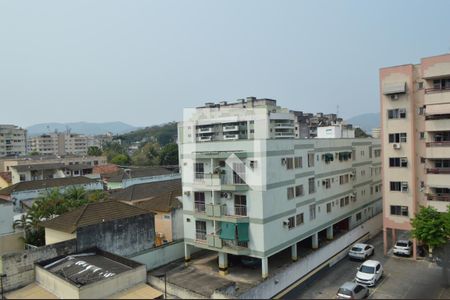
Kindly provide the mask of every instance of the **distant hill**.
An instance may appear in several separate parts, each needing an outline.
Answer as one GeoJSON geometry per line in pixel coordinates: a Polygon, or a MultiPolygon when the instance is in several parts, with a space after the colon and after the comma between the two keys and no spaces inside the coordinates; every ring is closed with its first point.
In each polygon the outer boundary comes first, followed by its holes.
{"type": "Polygon", "coordinates": [[[104,134],[108,132],[115,134],[122,134],[139,128],[122,122],[108,122],[102,123],[80,122],[75,122],[73,123],[44,123],[33,125],[27,128],[29,136],[32,136],[56,131],[61,132],[65,132],[69,128],[71,132],[76,133],[90,135],[104,134]]]}
{"type": "Polygon", "coordinates": [[[169,122],[169,123],[142,128],[120,135],[116,138],[122,140],[122,144],[129,145],[135,142],[157,142],[163,146],[169,143],[173,143],[177,141],[177,122],[169,122]]]}
{"type": "Polygon", "coordinates": [[[366,132],[366,133],[371,134],[372,129],[375,128],[379,128],[380,126],[380,114],[378,113],[365,113],[367,114],[363,114],[355,116],[344,121],[355,126],[358,126],[366,132]]]}

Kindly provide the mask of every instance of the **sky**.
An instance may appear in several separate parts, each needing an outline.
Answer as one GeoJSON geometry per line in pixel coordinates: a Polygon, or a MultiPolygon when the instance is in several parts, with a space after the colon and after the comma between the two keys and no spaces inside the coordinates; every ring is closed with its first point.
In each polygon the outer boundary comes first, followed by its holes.
{"type": "Polygon", "coordinates": [[[10,123],[25,127],[38,123],[87,121],[92,122],[120,121],[137,126],[153,125],[181,119],[183,108],[202,105],[206,102],[231,101],[249,96],[277,99],[280,106],[308,112],[336,113],[338,105],[340,115],[347,118],[360,114],[379,111],[379,91],[378,72],[381,67],[420,62],[420,58],[450,52],[449,17],[450,1],[381,0],[373,1],[320,1],[207,0],[203,1],[139,0],[116,1],[110,0],[45,1],[0,0],[0,123],[10,123]]]}

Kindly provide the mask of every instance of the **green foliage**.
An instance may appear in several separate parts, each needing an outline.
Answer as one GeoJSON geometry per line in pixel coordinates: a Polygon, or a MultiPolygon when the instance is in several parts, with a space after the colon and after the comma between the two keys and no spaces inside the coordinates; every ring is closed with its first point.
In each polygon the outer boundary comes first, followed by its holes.
{"type": "Polygon", "coordinates": [[[150,166],[159,165],[159,156],[160,148],[159,144],[155,143],[146,143],[139,149],[134,153],[132,157],[132,161],[133,165],[142,165],[140,166],[146,165],[150,166]]]}
{"type": "Polygon", "coordinates": [[[62,192],[56,188],[42,194],[33,204],[27,214],[22,215],[21,219],[15,221],[12,227],[23,229],[25,233],[24,239],[26,243],[37,246],[41,246],[45,244],[45,236],[44,229],[38,225],[43,220],[48,219],[70,211],[83,205],[100,201],[103,201],[107,199],[107,193],[98,190],[94,191],[87,191],[81,187],[72,187],[62,192]]]}
{"type": "Polygon", "coordinates": [[[104,150],[102,154],[107,156],[107,160],[111,162],[112,159],[119,154],[128,155],[125,147],[120,144],[116,142],[107,142],[103,147],[104,150]]]}
{"type": "Polygon", "coordinates": [[[365,131],[360,128],[355,128],[355,138],[365,138],[372,137],[365,132],[365,131]]]}
{"type": "Polygon", "coordinates": [[[102,155],[102,151],[99,147],[93,146],[92,146],[88,148],[87,154],[90,156],[100,156],[102,155]]]}
{"type": "Polygon", "coordinates": [[[32,151],[28,154],[31,156],[37,156],[41,154],[37,151],[35,150],[33,151],[32,151]]]}
{"type": "Polygon", "coordinates": [[[150,142],[156,142],[162,146],[176,141],[177,133],[177,122],[170,122],[170,123],[148,127],[141,129],[136,130],[125,134],[119,135],[117,138],[121,140],[123,145],[128,146],[135,142],[145,141],[150,142]]]}
{"type": "Polygon", "coordinates": [[[421,207],[419,212],[416,215],[411,221],[412,227],[413,228],[411,232],[413,237],[425,243],[429,248],[431,254],[433,249],[441,247],[448,243],[450,235],[450,212],[440,213],[435,208],[431,207],[421,207]]]}
{"type": "Polygon", "coordinates": [[[174,143],[166,145],[161,149],[159,156],[160,158],[160,164],[163,165],[178,165],[178,145],[174,143]]]}
{"type": "Polygon", "coordinates": [[[128,165],[130,161],[130,159],[128,155],[124,154],[117,154],[111,160],[110,159],[111,163],[119,165],[128,165]]]}

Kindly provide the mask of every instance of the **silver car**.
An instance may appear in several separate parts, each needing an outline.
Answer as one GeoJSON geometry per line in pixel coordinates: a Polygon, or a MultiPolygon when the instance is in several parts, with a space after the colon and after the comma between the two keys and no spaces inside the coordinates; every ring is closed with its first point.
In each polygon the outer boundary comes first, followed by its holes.
{"type": "Polygon", "coordinates": [[[396,255],[401,255],[410,256],[412,253],[413,244],[411,241],[407,240],[398,240],[395,244],[393,248],[393,253],[396,255]]]}
{"type": "Polygon", "coordinates": [[[353,245],[348,254],[350,258],[358,259],[363,260],[367,259],[370,256],[374,255],[374,246],[373,246],[369,244],[358,243],[353,245]]]}
{"type": "Polygon", "coordinates": [[[345,282],[339,289],[336,295],[337,300],[338,299],[362,299],[368,296],[369,294],[369,289],[366,287],[357,283],[353,282],[345,282]]]}

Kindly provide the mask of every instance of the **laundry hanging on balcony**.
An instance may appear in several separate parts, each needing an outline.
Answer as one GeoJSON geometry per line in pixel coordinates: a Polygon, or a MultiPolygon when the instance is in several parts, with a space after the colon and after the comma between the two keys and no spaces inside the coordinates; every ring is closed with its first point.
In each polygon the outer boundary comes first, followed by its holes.
{"type": "Polygon", "coordinates": [[[228,222],[221,222],[221,229],[220,238],[224,240],[235,240],[236,238],[236,224],[228,222]]]}
{"type": "Polygon", "coordinates": [[[325,153],[327,154],[323,154],[323,156],[322,156],[326,163],[327,163],[334,160],[334,155],[331,153],[325,153]]]}
{"type": "Polygon", "coordinates": [[[249,223],[239,223],[237,224],[238,240],[240,242],[248,242],[249,240],[249,236],[248,232],[249,227],[249,223]]]}

